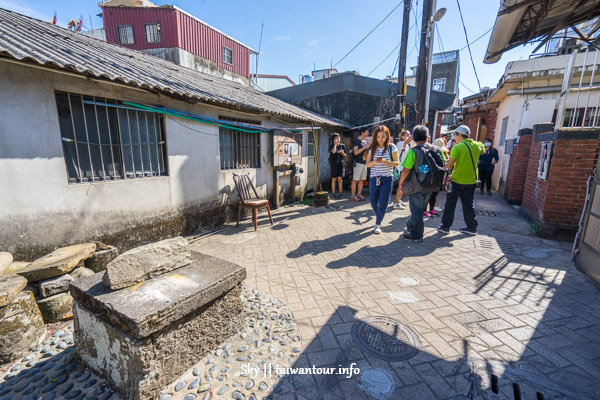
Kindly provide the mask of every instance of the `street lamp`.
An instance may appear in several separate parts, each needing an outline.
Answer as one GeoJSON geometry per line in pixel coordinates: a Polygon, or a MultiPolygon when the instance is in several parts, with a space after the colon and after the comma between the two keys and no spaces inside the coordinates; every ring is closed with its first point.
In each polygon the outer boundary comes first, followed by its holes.
{"type": "MultiPolygon", "coordinates": [[[[426,46],[428,47],[427,70],[427,85],[425,103],[424,120],[428,120],[428,117],[430,98],[432,71],[433,62],[432,64],[433,40],[434,34],[435,22],[439,22],[444,16],[447,10],[447,9],[443,7],[438,9],[435,13],[430,19],[428,23],[428,28],[426,36],[426,46]]],[[[437,124],[434,120],[434,126],[437,124]]],[[[435,131],[431,134],[435,135],[435,131]]],[[[434,3],[434,9],[435,7],[435,1],[434,3]]]]}

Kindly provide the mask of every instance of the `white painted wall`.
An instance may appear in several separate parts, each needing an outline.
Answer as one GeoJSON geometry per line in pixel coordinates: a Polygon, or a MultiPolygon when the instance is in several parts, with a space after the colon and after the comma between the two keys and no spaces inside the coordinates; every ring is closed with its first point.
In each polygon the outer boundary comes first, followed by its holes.
{"type": "MultiPolygon", "coordinates": [[[[0,249],[10,251],[20,242],[26,241],[34,246],[78,242],[103,234],[117,232],[143,221],[159,218],[192,206],[209,210],[221,204],[238,201],[231,173],[250,173],[261,195],[266,196],[272,192],[271,133],[261,133],[262,168],[220,171],[218,127],[172,117],[165,118],[165,133],[167,145],[169,176],[94,183],[68,184],[54,90],[157,105],[213,118],[228,116],[262,121],[263,125],[280,126],[284,124],[263,116],[251,115],[210,106],[185,103],[144,91],[57,73],[0,61],[0,202],[0,249]]],[[[300,177],[302,190],[306,183],[306,161],[304,157],[303,166],[305,171],[300,177]]]]}

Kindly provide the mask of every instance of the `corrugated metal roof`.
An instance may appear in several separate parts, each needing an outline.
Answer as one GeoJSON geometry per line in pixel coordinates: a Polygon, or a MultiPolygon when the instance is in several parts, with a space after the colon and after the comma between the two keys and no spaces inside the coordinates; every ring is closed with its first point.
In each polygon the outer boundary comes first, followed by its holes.
{"type": "Polygon", "coordinates": [[[344,126],[338,121],[316,114],[257,91],[244,85],[211,75],[191,70],[159,58],[98,40],[51,24],[0,8],[0,57],[6,57],[56,68],[102,79],[106,79],[149,90],[196,100],[202,102],[231,106],[252,111],[257,111],[284,116],[321,125],[344,126]]]}

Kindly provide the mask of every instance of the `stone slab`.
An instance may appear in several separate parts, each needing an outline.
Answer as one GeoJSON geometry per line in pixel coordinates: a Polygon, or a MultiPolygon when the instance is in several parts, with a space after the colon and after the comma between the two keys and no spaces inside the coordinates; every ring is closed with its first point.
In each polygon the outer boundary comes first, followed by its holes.
{"type": "Polygon", "coordinates": [[[70,282],[71,282],[75,279],[68,274],[59,276],[38,282],[39,293],[41,297],[45,298],[56,294],[68,291],[70,282]]]}
{"type": "Polygon", "coordinates": [[[189,264],[191,261],[191,256],[188,243],[186,239],[182,237],[176,237],[138,247],[130,250],[117,257],[107,265],[103,280],[105,284],[113,290],[125,288],[159,275],[189,264]]]}
{"type": "Polygon", "coordinates": [[[166,327],[229,291],[245,279],[246,271],[244,267],[213,257],[191,251],[193,262],[189,265],[151,279],[134,286],[116,291],[111,291],[102,281],[102,274],[97,274],[77,280],[71,284],[70,291],[73,297],[79,304],[131,336],[137,338],[143,338],[166,327]]]}
{"type": "Polygon", "coordinates": [[[73,299],[68,292],[64,292],[45,298],[37,299],[38,306],[42,314],[45,323],[51,323],[60,321],[72,315],[72,305],[73,299]]]}
{"type": "MultiPolygon", "coordinates": [[[[8,267],[9,268],[3,272],[7,275],[14,274],[24,269],[28,266],[29,266],[30,262],[14,262],[8,267]]],[[[2,274],[1,272],[0,275],[2,274]]]]}
{"type": "Polygon", "coordinates": [[[86,243],[60,248],[45,256],[38,259],[33,262],[26,268],[17,273],[23,276],[30,282],[34,282],[62,275],[68,273],[84,260],[90,257],[96,251],[96,244],[92,243],[86,243]]]}
{"type": "Polygon", "coordinates": [[[21,357],[35,347],[42,341],[46,334],[44,322],[34,298],[32,294],[28,292],[22,292],[6,307],[0,309],[0,364],[4,364],[21,357]]]}
{"type": "Polygon", "coordinates": [[[78,267],[71,271],[69,275],[75,279],[79,279],[85,277],[91,276],[95,274],[95,272],[85,267],[78,267]]]}
{"type": "Polygon", "coordinates": [[[0,275],[0,308],[6,306],[12,302],[16,298],[18,294],[27,284],[27,280],[19,275],[14,274],[12,275],[0,275]]]}
{"type": "Polygon", "coordinates": [[[0,275],[4,274],[5,272],[10,266],[13,261],[13,257],[11,253],[5,252],[0,252],[0,275]]]}
{"type": "Polygon", "coordinates": [[[119,255],[119,250],[115,247],[103,245],[106,249],[100,250],[99,244],[97,251],[89,258],[85,260],[85,267],[90,269],[95,272],[100,272],[105,271],[108,263],[109,263],[119,255]]]}

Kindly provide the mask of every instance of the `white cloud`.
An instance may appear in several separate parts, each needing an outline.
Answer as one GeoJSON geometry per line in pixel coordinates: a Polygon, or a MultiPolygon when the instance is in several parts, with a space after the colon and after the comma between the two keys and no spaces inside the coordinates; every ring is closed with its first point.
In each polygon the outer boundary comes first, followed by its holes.
{"type": "Polygon", "coordinates": [[[287,41],[292,39],[292,37],[288,35],[278,35],[273,38],[277,41],[287,41]]]}
{"type": "Polygon", "coordinates": [[[308,41],[307,44],[310,47],[316,47],[318,46],[320,41],[318,40],[313,39],[313,40],[308,41]]]}

